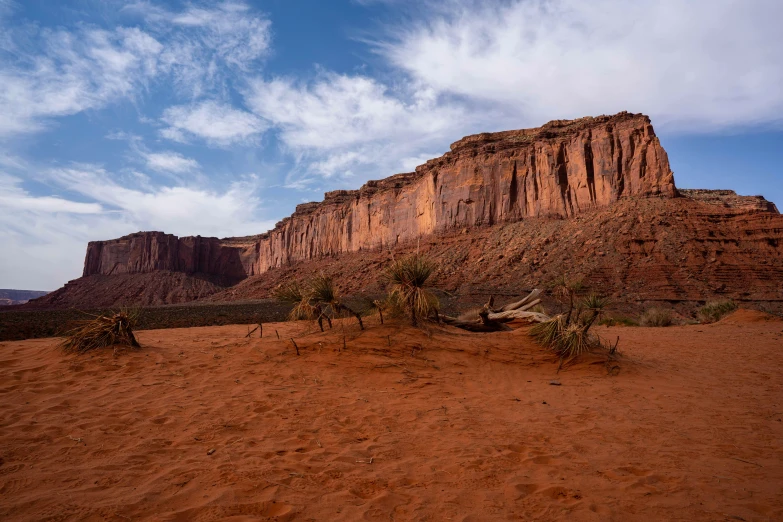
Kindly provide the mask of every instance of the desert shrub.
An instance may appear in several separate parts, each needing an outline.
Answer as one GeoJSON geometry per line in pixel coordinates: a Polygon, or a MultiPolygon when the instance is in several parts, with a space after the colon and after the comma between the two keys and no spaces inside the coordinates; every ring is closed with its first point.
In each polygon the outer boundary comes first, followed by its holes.
{"type": "Polygon", "coordinates": [[[384,279],[389,289],[388,300],[391,306],[402,309],[410,319],[413,326],[417,325],[420,320],[426,320],[437,314],[440,305],[436,296],[426,287],[427,283],[435,268],[434,263],[421,254],[415,254],[410,256],[393,261],[384,274],[384,279]]]}
{"type": "Polygon", "coordinates": [[[557,315],[548,321],[537,324],[530,331],[530,335],[540,344],[554,351],[560,357],[560,365],[594,349],[601,346],[601,341],[597,336],[590,334],[589,330],[604,312],[609,303],[608,299],[597,295],[588,295],[580,301],[575,300],[576,288],[562,279],[559,296],[569,304],[569,313],[557,315]]]}
{"type": "Polygon", "coordinates": [[[703,323],[711,323],[720,320],[721,318],[737,309],[737,304],[731,300],[720,300],[708,302],[698,311],[699,320],[703,323]]]}
{"type": "Polygon", "coordinates": [[[81,354],[106,347],[111,347],[124,346],[135,348],[141,347],[133,334],[133,329],[137,323],[138,313],[129,311],[121,311],[116,313],[96,316],[90,319],[79,321],[76,327],[67,332],[60,346],[67,353],[74,353],[81,354]]]}
{"type": "Polygon", "coordinates": [[[289,315],[289,320],[317,320],[320,328],[323,332],[323,321],[326,320],[331,328],[332,324],[332,315],[336,313],[348,313],[357,318],[359,325],[363,330],[363,323],[360,314],[354,311],[342,302],[332,278],[323,274],[319,274],[304,283],[296,281],[280,286],[273,291],[273,295],[279,300],[290,303],[294,305],[289,315]]]}
{"type": "Polygon", "coordinates": [[[672,325],[673,321],[671,310],[657,307],[653,307],[646,310],[639,319],[639,325],[647,327],[666,327],[672,325]]]}

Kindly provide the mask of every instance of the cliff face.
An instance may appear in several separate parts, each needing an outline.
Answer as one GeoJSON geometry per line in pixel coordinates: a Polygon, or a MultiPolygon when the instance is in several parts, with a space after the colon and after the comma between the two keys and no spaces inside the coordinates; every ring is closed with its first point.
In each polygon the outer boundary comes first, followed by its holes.
{"type": "Polygon", "coordinates": [[[548,216],[570,217],[584,210],[605,206],[627,196],[675,196],[676,190],[667,157],[646,116],[621,113],[615,116],[551,122],[538,129],[481,134],[467,137],[453,144],[450,152],[417,168],[415,173],[397,175],[380,181],[369,182],[357,191],[338,191],[327,193],[324,202],[299,205],[295,213],[261,238],[259,251],[258,272],[297,260],[378,247],[388,247],[434,232],[516,221],[527,217],[548,216]]]}
{"type": "Polygon", "coordinates": [[[540,128],[473,135],[452,144],[450,152],[417,168],[414,173],[400,174],[378,181],[372,181],[355,191],[327,192],[324,202],[299,205],[293,215],[279,223],[273,230],[256,238],[224,239],[194,237],[182,238],[157,232],[134,234],[117,240],[89,243],[83,275],[138,273],[166,270],[217,275],[238,279],[290,263],[329,255],[395,245],[435,232],[517,221],[525,218],[552,216],[567,217],[629,197],[663,196],[674,197],[677,193],[667,157],[646,116],[622,113],[612,116],[551,122],[540,128]]]}
{"type": "Polygon", "coordinates": [[[249,275],[253,275],[257,258],[256,254],[257,238],[235,238],[224,240],[215,238],[189,237],[179,238],[173,235],[160,232],[139,232],[115,240],[90,242],[87,248],[83,276],[146,273],[157,271],[171,271],[192,274],[196,273],[216,276],[226,284],[233,284],[249,275]]]}

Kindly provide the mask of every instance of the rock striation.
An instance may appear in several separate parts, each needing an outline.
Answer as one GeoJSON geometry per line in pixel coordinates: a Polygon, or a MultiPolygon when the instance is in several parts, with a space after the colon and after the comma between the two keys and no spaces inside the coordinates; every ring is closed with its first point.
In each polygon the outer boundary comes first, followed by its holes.
{"type": "Polygon", "coordinates": [[[327,192],[324,201],[298,205],[295,212],[267,233],[255,237],[226,239],[191,237],[180,238],[159,232],[136,233],[116,240],[89,243],[83,276],[142,273],[165,270],[221,276],[233,281],[291,263],[349,252],[393,247],[422,236],[440,232],[513,222],[532,217],[572,217],[584,211],[607,206],[623,198],[660,196],[671,198],[678,195],[667,157],[647,116],[624,112],[616,115],[552,121],[539,128],[472,135],[453,143],[448,153],[417,168],[415,172],[395,175],[379,181],[369,181],[358,190],[327,192]]]}

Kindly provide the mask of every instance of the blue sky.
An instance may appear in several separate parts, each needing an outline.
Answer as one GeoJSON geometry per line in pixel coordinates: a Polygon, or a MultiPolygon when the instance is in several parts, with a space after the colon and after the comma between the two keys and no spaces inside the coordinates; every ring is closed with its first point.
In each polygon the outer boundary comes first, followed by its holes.
{"type": "Polygon", "coordinates": [[[471,133],[538,126],[550,120],[629,111],[649,114],[669,155],[677,185],[686,188],[727,188],[783,203],[783,70],[782,3],[777,0],[497,0],[443,0],[438,2],[395,0],[266,0],[221,2],[130,0],[0,0],[0,287],[51,290],[80,275],[86,243],[142,230],[161,230],[179,235],[230,236],[264,232],[301,202],[320,200],[325,190],[359,187],[364,181],[407,171],[447,150],[450,143],[471,133]]]}

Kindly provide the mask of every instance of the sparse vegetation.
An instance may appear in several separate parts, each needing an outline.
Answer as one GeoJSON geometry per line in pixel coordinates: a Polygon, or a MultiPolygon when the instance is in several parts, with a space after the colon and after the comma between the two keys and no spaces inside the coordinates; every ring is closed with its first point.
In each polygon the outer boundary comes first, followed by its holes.
{"type": "Polygon", "coordinates": [[[140,346],[133,333],[137,320],[137,313],[128,311],[122,311],[112,314],[95,316],[91,319],[81,321],[76,327],[69,331],[60,346],[67,353],[74,353],[81,354],[106,347],[116,347],[121,346],[135,348],[139,348],[140,346]]]}
{"type": "Polygon", "coordinates": [[[719,300],[707,302],[698,312],[698,318],[703,323],[710,323],[719,321],[721,318],[737,309],[737,304],[731,300],[719,300]]]}
{"type": "Polygon", "coordinates": [[[347,313],[355,317],[363,330],[363,322],[360,314],[356,312],[343,303],[340,298],[332,278],[322,273],[303,283],[296,281],[283,285],[274,290],[273,294],[277,299],[294,305],[289,315],[289,320],[317,320],[322,332],[325,319],[331,329],[333,314],[347,313]]]}
{"type": "Polygon", "coordinates": [[[673,324],[673,319],[671,310],[657,307],[653,307],[646,310],[641,316],[639,320],[639,325],[647,327],[666,327],[673,324]]]}
{"type": "Polygon", "coordinates": [[[531,328],[530,334],[539,344],[553,350],[560,357],[560,365],[571,360],[600,346],[601,342],[598,337],[589,333],[590,329],[604,312],[609,303],[607,298],[591,294],[578,301],[577,293],[583,288],[580,282],[568,281],[565,277],[561,277],[555,282],[553,290],[555,295],[568,305],[568,312],[554,317],[548,321],[537,324],[531,328]]]}
{"type": "Polygon", "coordinates": [[[387,268],[384,278],[389,288],[388,301],[390,307],[404,310],[410,319],[413,326],[417,326],[421,320],[426,320],[433,316],[437,316],[440,305],[438,299],[426,286],[428,281],[434,270],[434,263],[421,254],[416,254],[396,260],[387,268]]]}

